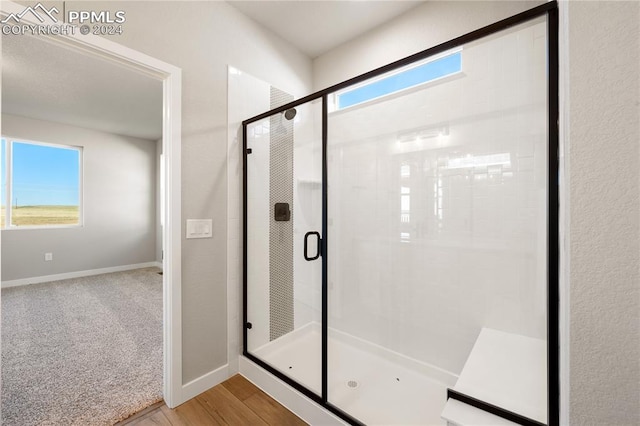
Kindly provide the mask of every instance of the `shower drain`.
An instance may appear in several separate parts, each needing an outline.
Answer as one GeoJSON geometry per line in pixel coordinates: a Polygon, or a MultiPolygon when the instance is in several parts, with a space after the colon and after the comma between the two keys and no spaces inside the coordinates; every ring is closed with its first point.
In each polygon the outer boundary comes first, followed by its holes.
{"type": "Polygon", "coordinates": [[[346,384],[348,388],[354,389],[358,388],[359,384],[357,381],[353,380],[348,380],[346,384]]]}

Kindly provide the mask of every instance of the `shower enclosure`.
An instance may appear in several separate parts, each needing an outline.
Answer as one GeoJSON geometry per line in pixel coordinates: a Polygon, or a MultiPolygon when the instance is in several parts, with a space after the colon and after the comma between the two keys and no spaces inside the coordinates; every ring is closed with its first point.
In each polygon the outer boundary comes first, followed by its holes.
{"type": "Polygon", "coordinates": [[[296,101],[275,89],[271,89],[271,110],[243,122],[244,158],[244,356],[352,424],[441,424],[452,399],[522,424],[558,424],[558,141],[557,8],[553,1],[296,101]]]}

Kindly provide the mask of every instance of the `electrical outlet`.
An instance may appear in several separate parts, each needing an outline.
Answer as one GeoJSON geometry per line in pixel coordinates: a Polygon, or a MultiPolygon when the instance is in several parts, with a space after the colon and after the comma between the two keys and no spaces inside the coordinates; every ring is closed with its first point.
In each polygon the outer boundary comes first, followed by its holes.
{"type": "Polygon", "coordinates": [[[45,259],[43,260],[48,261],[52,261],[53,259],[53,254],[51,253],[45,253],[45,259]]]}

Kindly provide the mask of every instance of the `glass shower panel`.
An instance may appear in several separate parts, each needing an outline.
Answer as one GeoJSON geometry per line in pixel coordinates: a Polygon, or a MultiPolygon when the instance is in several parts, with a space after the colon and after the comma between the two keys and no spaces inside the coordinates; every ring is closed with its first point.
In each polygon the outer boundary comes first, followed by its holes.
{"type": "Polygon", "coordinates": [[[334,94],[335,106],[328,116],[328,348],[328,402],[366,424],[444,424],[440,417],[449,388],[537,421],[546,422],[547,154],[547,25],[545,17],[505,30],[427,60],[437,61],[448,55],[459,55],[459,67],[415,86],[370,99],[343,108],[337,99],[353,87],[334,94]]]}
{"type": "Polygon", "coordinates": [[[319,395],[321,389],[321,259],[305,260],[319,254],[319,235],[322,223],[322,149],[321,102],[315,100],[247,125],[247,198],[247,297],[247,350],[251,354],[319,395]]]}

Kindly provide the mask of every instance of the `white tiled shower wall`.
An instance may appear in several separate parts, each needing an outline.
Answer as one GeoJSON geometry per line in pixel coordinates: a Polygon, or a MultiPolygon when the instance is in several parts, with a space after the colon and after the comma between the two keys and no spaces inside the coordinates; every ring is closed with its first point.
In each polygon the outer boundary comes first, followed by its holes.
{"type": "MultiPolygon", "coordinates": [[[[247,267],[248,319],[253,325],[247,337],[249,350],[254,351],[270,341],[270,287],[273,283],[269,273],[270,263],[270,241],[269,212],[273,207],[270,203],[270,174],[274,173],[270,160],[269,147],[274,133],[289,131],[293,132],[293,159],[287,166],[293,167],[293,202],[290,207],[293,224],[294,319],[294,328],[298,329],[314,321],[320,321],[321,260],[306,261],[303,254],[305,233],[312,231],[320,232],[322,228],[321,168],[322,162],[321,103],[317,101],[295,107],[297,112],[292,126],[271,128],[285,117],[267,118],[251,124],[247,127],[247,146],[253,150],[247,160],[248,188],[248,201],[247,212],[248,222],[247,237],[248,263],[247,267]]],[[[309,254],[311,258],[317,253],[315,237],[309,237],[309,254]]]]}
{"type": "MultiPolygon", "coordinates": [[[[228,354],[229,370],[231,374],[238,372],[238,356],[242,350],[242,198],[242,159],[241,124],[243,120],[256,115],[269,109],[270,87],[267,83],[232,67],[229,67],[228,78],[228,170],[228,237],[227,241],[228,263],[227,271],[228,289],[227,309],[228,313],[228,354]]],[[[264,190],[267,204],[269,195],[267,178],[264,190]]],[[[264,277],[268,281],[269,273],[267,256],[264,277]]],[[[268,249],[268,215],[265,241],[268,249]]],[[[268,325],[268,310],[265,317],[268,325]]],[[[268,301],[268,286],[266,296],[268,301]]],[[[266,153],[268,163],[268,149],[266,153]]],[[[268,340],[268,326],[266,330],[268,340]]]]}
{"type": "MultiPolygon", "coordinates": [[[[304,240],[305,233],[312,231],[322,233],[322,193],[321,189],[322,169],[322,127],[321,123],[322,105],[320,101],[313,101],[296,107],[298,111],[294,128],[294,204],[293,208],[294,236],[294,325],[297,330],[311,322],[321,322],[321,284],[322,280],[321,259],[313,261],[306,261],[303,254],[304,240]]],[[[309,241],[309,256],[316,254],[315,238],[311,237],[309,241]]]]}
{"type": "MultiPolygon", "coordinates": [[[[303,259],[303,237],[307,231],[321,231],[321,106],[320,102],[312,102],[298,107],[294,123],[294,200],[291,217],[294,222],[294,326],[297,329],[311,322],[320,322],[321,261],[308,262],[303,259]]],[[[228,310],[229,368],[232,373],[237,371],[237,359],[242,347],[242,154],[241,136],[242,121],[270,109],[270,84],[234,68],[229,67],[229,127],[228,166],[229,194],[228,211],[229,223],[228,254],[228,310]]],[[[248,126],[248,144],[252,149],[248,170],[248,256],[251,261],[248,266],[248,305],[249,319],[252,323],[248,344],[251,351],[269,342],[269,209],[274,208],[270,204],[269,188],[270,158],[269,152],[270,122],[268,118],[248,126]]]]}
{"type": "Polygon", "coordinates": [[[330,326],[458,375],[482,326],[544,339],[546,311],[546,81],[545,22],[540,22],[464,46],[462,74],[398,96],[329,114],[329,250],[330,326]]]}

